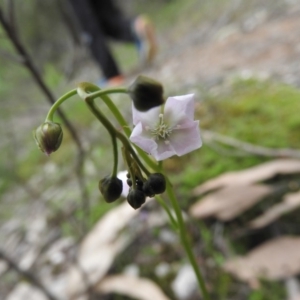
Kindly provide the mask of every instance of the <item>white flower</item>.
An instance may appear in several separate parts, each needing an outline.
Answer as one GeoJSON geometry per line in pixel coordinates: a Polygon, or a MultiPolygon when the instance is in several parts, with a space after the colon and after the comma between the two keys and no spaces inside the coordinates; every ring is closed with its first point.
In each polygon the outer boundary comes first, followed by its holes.
{"type": "Polygon", "coordinates": [[[202,143],[200,135],[199,121],[194,121],[194,95],[192,94],[180,96],[168,97],[162,113],[161,107],[153,108],[146,112],[137,111],[133,105],[133,123],[135,126],[130,137],[130,140],[146,152],[152,155],[156,160],[160,161],[175,155],[181,156],[185,154],[201,147],[202,143]]]}
{"type": "Polygon", "coordinates": [[[122,179],[123,187],[121,196],[122,195],[125,199],[127,196],[130,188],[129,185],[127,183],[127,178],[128,180],[127,175],[128,171],[125,170],[123,171],[118,172],[117,176],[121,181],[122,179]]]}

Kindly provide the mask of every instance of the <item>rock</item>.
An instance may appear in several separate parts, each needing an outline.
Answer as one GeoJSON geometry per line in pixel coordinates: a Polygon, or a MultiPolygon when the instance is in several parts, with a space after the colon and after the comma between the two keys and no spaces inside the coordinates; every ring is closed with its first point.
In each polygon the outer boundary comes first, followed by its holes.
{"type": "Polygon", "coordinates": [[[175,279],[172,283],[172,289],[178,299],[183,300],[187,299],[194,293],[197,288],[197,280],[195,274],[191,265],[187,264],[186,264],[181,267],[175,279]]]}

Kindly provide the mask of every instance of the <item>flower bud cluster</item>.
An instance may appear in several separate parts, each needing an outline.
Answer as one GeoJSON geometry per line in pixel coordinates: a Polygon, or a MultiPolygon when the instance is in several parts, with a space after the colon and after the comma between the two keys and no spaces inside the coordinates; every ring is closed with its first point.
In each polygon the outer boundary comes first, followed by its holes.
{"type": "Polygon", "coordinates": [[[134,184],[129,174],[127,174],[128,180],[127,178],[127,183],[130,187],[130,189],[127,198],[128,203],[135,209],[139,208],[145,203],[146,197],[153,197],[157,194],[160,194],[164,192],[166,188],[166,181],[164,175],[160,173],[151,173],[147,180],[137,177],[136,176],[134,184]]]}

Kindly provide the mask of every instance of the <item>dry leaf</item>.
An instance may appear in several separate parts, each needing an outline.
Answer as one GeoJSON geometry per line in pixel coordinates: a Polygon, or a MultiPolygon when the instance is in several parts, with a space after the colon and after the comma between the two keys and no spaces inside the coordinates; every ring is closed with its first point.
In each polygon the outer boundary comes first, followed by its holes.
{"type": "Polygon", "coordinates": [[[253,183],[262,181],[273,177],[277,174],[287,174],[300,173],[300,160],[292,159],[278,159],[243,170],[234,172],[228,172],[208,181],[201,185],[195,188],[193,192],[195,196],[203,194],[211,190],[216,189],[227,186],[238,185],[249,185],[253,183]]]}
{"type": "Polygon", "coordinates": [[[190,208],[190,213],[193,217],[202,218],[214,216],[221,220],[231,220],[245,211],[261,200],[272,192],[272,188],[266,185],[256,184],[254,185],[249,185],[229,186],[208,195],[201,199],[190,208]]]}
{"type": "Polygon", "coordinates": [[[132,209],[125,201],[124,203],[109,211],[97,224],[81,243],[77,260],[77,264],[74,264],[70,269],[67,276],[67,285],[68,289],[67,293],[70,299],[71,298],[84,292],[87,287],[87,283],[92,285],[98,282],[106,273],[113,262],[115,257],[126,247],[130,241],[129,235],[124,234],[120,235],[120,232],[139,211],[132,209]]]}
{"type": "Polygon", "coordinates": [[[43,292],[29,284],[25,282],[20,282],[22,283],[17,284],[14,288],[6,298],[6,300],[23,300],[27,299],[34,300],[47,300],[48,298],[43,292]]]}
{"type": "Polygon", "coordinates": [[[96,286],[95,290],[99,292],[106,293],[111,293],[113,292],[131,297],[135,299],[144,300],[170,300],[161,290],[155,283],[148,279],[140,278],[131,276],[121,275],[111,276],[104,279],[96,286]]]}
{"type": "Polygon", "coordinates": [[[300,273],[300,238],[298,237],[285,236],[283,237],[277,238],[267,242],[257,247],[245,256],[232,259],[226,262],[223,267],[226,271],[232,274],[241,280],[248,282],[252,282],[259,278],[274,280],[284,279],[300,273]]]}
{"type": "Polygon", "coordinates": [[[249,228],[256,229],[261,228],[268,225],[273,222],[279,218],[283,215],[292,211],[300,207],[300,192],[295,193],[289,194],[284,197],[284,201],[278,204],[276,204],[269,208],[265,213],[251,221],[249,224],[249,228]]]}

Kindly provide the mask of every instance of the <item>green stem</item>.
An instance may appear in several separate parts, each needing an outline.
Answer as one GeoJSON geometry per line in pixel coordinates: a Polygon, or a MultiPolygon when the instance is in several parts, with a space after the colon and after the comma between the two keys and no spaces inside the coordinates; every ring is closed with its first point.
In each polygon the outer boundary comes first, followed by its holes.
{"type": "MultiPolygon", "coordinates": [[[[122,127],[127,137],[129,137],[131,133],[131,132],[130,128],[128,124],[119,110],[111,100],[110,98],[105,95],[102,95],[100,96],[105,103],[109,108],[117,120],[118,122],[122,127]]],[[[156,170],[157,170],[157,166],[155,162],[142,150],[140,148],[136,147],[135,149],[136,149],[139,155],[151,169],[156,170]]]]}
{"type": "MultiPolygon", "coordinates": [[[[95,93],[87,94],[86,92],[86,87],[80,85],[79,89],[85,89],[81,93],[81,95],[86,97],[86,101],[93,101],[95,98],[100,96],[105,103],[109,108],[119,123],[123,128],[125,133],[129,138],[131,131],[126,121],[123,116],[115,105],[107,95],[106,96],[108,90],[106,90],[106,93],[99,93],[102,91],[93,92],[95,93]],[[86,93],[84,96],[83,92],[86,93]]],[[[123,151],[126,157],[125,161],[129,161],[128,156],[126,149],[129,150],[131,154],[137,162],[138,164],[146,175],[149,175],[149,172],[140,161],[138,157],[126,138],[120,132],[115,132],[116,136],[120,139],[123,144],[125,149],[123,151]]],[[[178,229],[178,225],[170,210],[163,200],[160,196],[156,196],[157,200],[166,212],[174,229],[176,230],[178,229]]],[[[139,153],[152,169],[157,170],[158,168],[156,164],[150,159],[144,151],[138,149],[139,153]]],[[[93,105],[93,112],[96,116],[100,114],[102,115],[100,111],[93,105]]],[[[129,165],[127,165],[133,181],[135,180],[134,175],[129,165]]],[[[103,119],[103,115],[101,118],[103,119]]]]}
{"type": "MultiPolygon", "coordinates": [[[[127,88],[114,88],[101,90],[96,86],[89,83],[81,83],[78,89],[71,90],[56,101],[51,108],[47,115],[46,120],[52,121],[54,113],[63,102],[77,93],[85,100],[90,110],[106,128],[110,134],[112,139],[114,156],[113,176],[116,176],[118,160],[117,146],[116,137],[122,142],[124,146],[131,154],[146,175],[149,175],[149,172],[140,161],[137,155],[124,135],[116,130],[110,122],[94,104],[93,100],[97,97],[100,97],[110,109],[117,120],[122,127],[127,137],[130,137],[131,131],[126,121],[118,109],[106,94],[119,93],[128,93],[127,88]]],[[[186,229],[181,210],[175,196],[173,189],[169,180],[167,178],[167,193],[169,197],[177,218],[177,223],[169,209],[160,196],[156,196],[157,200],[165,210],[169,217],[172,225],[176,230],[179,229],[179,234],[184,248],[196,275],[199,286],[202,292],[203,298],[206,300],[210,300],[203,277],[198,267],[196,259],[190,245],[190,241],[188,238],[186,229]]],[[[148,156],[145,152],[138,148],[137,149],[138,153],[143,159],[153,170],[158,171],[162,169],[162,164],[160,161],[157,166],[148,156]]]]}
{"type": "Polygon", "coordinates": [[[116,106],[107,95],[102,95],[99,97],[101,97],[103,101],[108,107],[111,111],[114,116],[123,129],[127,137],[129,137],[131,133],[130,127],[129,126],[125,119],[116,106]]]}
{"type": "Polygon", "coordinates": [[[191,248],[190,241],[188,238],[186,227],[183,218],[182,213],[172,187],[168,179],[167,181],[167,193],[176,214],[177,219],[178,223],[180,238],[186,253],[196,275],[196,276],[200,290],[202,291],[203,299],[208,300],[210,299],[205,283],[205,282],[197,264],[197,262],[193,252],[191,248]]]}
{"type": "MultiPolygon", "coordinates": [[[[93,99],[100,97],[103,101],[108,107],[118,122],[122,127],[127,137],[129,137],[131,133],[130,126],[129,128],[128,124],[119,110],[116,106],[107,95],[113,93],[128,93],[128,90],[125,88],[112,88],[101,90],[95,85],[85,82],[79,84],[77,91],[80,97],[84,98],[89,97],[93,99]]],[[[149,156],[142,150],[137,147],[135,148],[140,156],[145,161],[148,166],[154,170],[157,170],[157,166],[155,162],[153,162],[149,156]]]]}
{"type": "MultiPolygon", "coordinates": [[[[109,92],[110,93],[116,91],[121,92],[126,90],[124,88],[114,89],[108,89],[99,91],[98,87],[89,83],[84,82],[79,85],[77,92],[81,98],[92,103],[96,97],[102,97],[109,92]]],[[[104,118],[110,125],[110,126],[114,132],[115,136],[123,143],[124,147],[128,149],[140,167],[146,175],[150,174],[149,172],[142,163],[136,153],[133,149],[125,136],[121,133],[115,130],[115,129],[107,119],[102,114],[99,109],[97,109],[93,104],[94,113],[97,118],[97,114],[100,114],[102,119],[104,118]],[[95,110],[97,113],[95,114],[95,110]]],[[[126,124],[127,128],[130,130],[125,120],[122,116],[117,108],[112,102],[109,97],[106,96],[103,100],[111,110],[113,109],[114,115],[118,115],[118,120],[122,121],[122,124],[126,124]]],[[[155,167],[157,166],[152,162],[155,167]]]]}
{"type": "Polygon", "coordinates": [[[59,98],[52,106],[49,111],[46,118],[46,121],[53,121],[53,116],[55,112],[61,104],[69,98],[77,94],[77,89],[73,89],[59,98]]]}
{"type": "Polygon", "coordinates": [[[178,229],[178,224],[176,220],[173,216],[169,208],[164,201],[161,196],[157,195],[156,194],[155,198],[163,208],[166,212],[169,218],[171,224],[174,230],[177,231],[178,229]]]}
{"type": "Polygon", "coordinates": [[[102,95],[117,93],[123,93],[128,94],[128,89],[123,87],[118,87],[120,88],[109,88],[101,90],[98,87],[98,90],[91,93],[88,95],[93,97],[93,99],[102,95]]]}
{"type": "Polygon", "coordinates": [[[150,174],[150,173],[146,167],[143,164],[140,160],[133,148],[131,146],[126,137],[121,133],[117,131],[116,130],[116,135],[119,140],[123,143],[124,147],[128,149],[135,160],[139,166],[148,177],[150,174]]]}
{"type": "Polygon", "coordinates": [[[85,100],[90,110],[103,125],[108,131],[111,136],[113,147],[114,162],[112,176],[116,178],[117,173],[118,161],[118,153],[116,137],[116,133],[117,133],[115,129],[108,119],[101,113],[101,111],[96,108],[94,103],[93,100],[92,100],[87,97],[85,100]]]}
{"type": "Polygon", "coordinates": [[[116,177],[117,176],[118,162],[118,155],[117,140],[115,136],[111,134],[113,149],[114,162],[113,166],[112,177],[116,177]]]}
{"type": "Polygon", "coordinates": [[[117,138],[122,142],[124,146],[131,154],[132,155],[139,166],[143,171],[146,175],[147,175],[151,174],[149,172],[141,162],[139,158],[131,146],[127,139],[122,133],[118,132],[110,122],[101,112],[95,105],[93,99],[91,99],[88,94],[85,98],[85,100],[89,107],[92,112],[100,122],[104,125],[111,135],[112,137],[117,138]]]}

